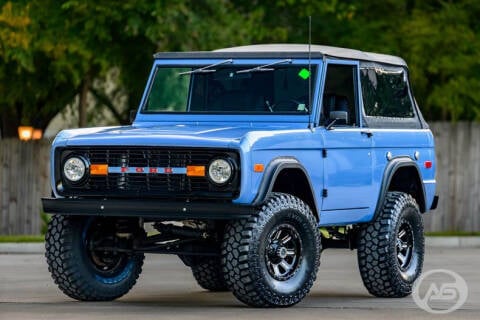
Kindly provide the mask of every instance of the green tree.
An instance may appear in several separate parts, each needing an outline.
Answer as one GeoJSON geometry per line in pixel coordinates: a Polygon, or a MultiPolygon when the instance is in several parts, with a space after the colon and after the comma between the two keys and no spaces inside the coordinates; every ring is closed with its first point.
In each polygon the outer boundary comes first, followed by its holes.
{"type": "Polygon", "coordinates": [[[305,43],[308,39],[308,16],[312,15],[312,42],[394,54],[404,57],[409,63],[414,90],[426,117],[430,119],[455,120],[480,120],[479,39],[479,26],[480,2],[473,0],[446,1],[430,0],[379,1],[297,0],[281,0],[275,1],[203,0],[154,1],[140,0],[116,1],[70,0],[61,2],[52,0],[6,1],[0,7],[0,125],[3,137],[15,135],[18,124],[27,124],[44,129],[53,117],[70,103],[78,101],[81,127],[90,121],[86,111],[87,95],[93,95],[97,106],[93,114],[102,114],[101,108],[108,108],[118,123],[128,123],[128,111],[138,106],[152,61],[151,55],[156,51],[210,50],[216,48],[263,42],[276,42],[305,43]]]}
{"type": "Polygon", "coordinates": [[[480,29],[478,18],[480,11],[480,3],[476,1],[465,1],[447,2],[431,1],[430,5],[425,4],[414,7],[410,20],[402,26],[401,31],[404,36],[402,40],[402,48],[405,52],[405,57],[408,61],[410,66],[413,80],[419,101],[430,118],[442,120],[476,120],[480,122],[480,40],[478,36],[480,29]]]}
{"type": "Polygon", "coordinates": [[[1,27],[0,36],[2,42],[0,54],[0,119],[3,137],[16,136],[17,125],[23,124],[45,129],[52,118],[72,100],[75,95],[79,79],[78,74],[73,66],[66,63],[73,49],[68,45],[68,41],[63,37],[61,28],[52,28],[59,16],[58,10],[52,1],[38,1],[29,3],[19,2],[7,2],[1,7],[0,20],[1,27]],[[42,8],[48,8],[47,14],[42,8]]]}
{"type": "Polygon", "coordinates": [[[136,0],[121,2],[110,0],[100,2],[89,0],[81,1],[71,0],[62,2],[33,0],[28,2],[8,2],[2,6],[3,12],[0,21],[6,27],[0,31],[3,36],[2,41],[0,76],[3,81],[0,91],[10,93],[0,97],[2,128],[2,136],[16,136],[16,127],[21,123],[45,129],[52,118],[77,96],[79,108],[79,126],[85,126],[88,121],[86,110],[87,95],[92,94],[97,103],[96,114],[101,114],[99,108],[108,108],[119,123],[128,123],[129,109],[136,108],[140,99],[152,61],[151,57],[155,51],[190,50],[210,49],[226,45],[236,45],[250,42],[252,31],[259,22],[259,14],[238,12],[229,1],[179,1],[175,2],[136,0]],[[14,79],[15,85],[6,79],[14,79]]]}
{"type": "MultiPolygon", "coordinates": [[[[480,2],[475,0],[444,1],[434,0],[417,1],[413,0],[359,1],[336,1],[281,0],[271,3],[256,0],[255,5],[259,6],[263,16],[262,24],[258,32],[260,41],[284,42],[307,42],[307,16],[312,15],[312,43],[355,48],[361,50],[392,54],[403,57],[409,65],[413,89],[425,116],[431,120],[473,120],[480,121],[480,36],[480,23],[478,19],[480,12],[480,2]]],[[[234,1],[245,11],[249,5],[242,1],[234,1]]]]}
{"type": "Polygon", "coordinates": [[[328,28],[317,30],[322,34],[324,30],[336,37],[315,34],[315,40],[324,39],[323,43],[340,46],[356,48],[361,50],[378,52],[397,55],[403,57],[409,65],[413,89],[416,97],[426,118],[430,120],[473,120],[480,121],[480,79],[479,75],[480,65],[480,24],[478,18],[480,11],[480,2],[473,0],[447,1],[429,0],[422,1],[407,0],[401,1],[387,0],[382,2],[374,1],[351,2],[352,11],[342,20],[328,20],[340,33],[328,28]]]}

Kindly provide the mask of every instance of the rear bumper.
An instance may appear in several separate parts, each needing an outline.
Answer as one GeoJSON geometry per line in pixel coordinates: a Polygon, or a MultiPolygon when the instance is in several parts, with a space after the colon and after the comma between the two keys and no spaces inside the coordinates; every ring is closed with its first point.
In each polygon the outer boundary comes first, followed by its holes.
{"type": "Polygon", "coordinates": [[[136,217],[179,220],[188,219],[204,219],[225,220],[246,218],[252,215],[256,211],[256,207],[239,205],[228,203],[202,202],[201,203],[191,202],[167,202],[156,199],[82,199],[60,198],[42,198],[43,209],[45,213],[67,215],[98,216],[131,217],[136,217]]]}

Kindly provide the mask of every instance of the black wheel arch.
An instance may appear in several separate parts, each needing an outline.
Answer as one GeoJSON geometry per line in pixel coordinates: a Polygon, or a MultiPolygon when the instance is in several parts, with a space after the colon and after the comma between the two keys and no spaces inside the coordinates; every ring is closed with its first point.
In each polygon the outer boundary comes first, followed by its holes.
{"type": "Polygon", "coordinates": [[[258,189],[257,195],[253,202],[253,206],[261,206],[272,192],[281,192],[290,194],[299,198],[309,205],[317,221],[319,220],[319,212],[312,182],[307,171],[297,158],[291,157],[279,157],[274,159],[267,165],[261,182],[258,189]],[[284,181],[289,181],[288,185],[281,183],[284,181]],[[298,184],[291,183],[293,178],[298,184]],[[287,186],[292,186],[289,190],[287,186]],[[291,188],[296,186],[298,188],[291,188]]]}
{"type": "Polygon", "coordinates": [[[405,157],[397,157],[390,160],[385,169],[376,206],[375,213],[371,220],[375,220],[381,211],[388,191],[401,191],[410,194],[416,201],[419,206],[420,212],[423,213],[427,211],[426,204],[426,198],[424,186],[421,179],[420,169],[417,163],[409,157],[403,156],[405,157]]]}

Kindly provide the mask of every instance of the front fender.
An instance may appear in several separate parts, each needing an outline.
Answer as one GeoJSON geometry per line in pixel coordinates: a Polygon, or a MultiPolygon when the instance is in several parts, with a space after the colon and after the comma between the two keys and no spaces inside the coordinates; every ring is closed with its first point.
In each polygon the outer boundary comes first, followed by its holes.
{"type": "Polygon", "coordinates": [[[298,169],[302,171],[306,178],[308,182],[313,199],[315,203],[315,208],[311,208],[316,212],[318,212],[317,207],[318,209],[317,201],[315,195],[313,191],[313,185],[308,174],[306,169],[303,166],[296,158],[292,157],[279,157],[272,160],[267,166],[264,174],[259,186],[257,195],[252,204],[254,206],[260,206],[266,199],[272,191],[276,180],[278,176],[283,170],[288,169],[298,169]]]}

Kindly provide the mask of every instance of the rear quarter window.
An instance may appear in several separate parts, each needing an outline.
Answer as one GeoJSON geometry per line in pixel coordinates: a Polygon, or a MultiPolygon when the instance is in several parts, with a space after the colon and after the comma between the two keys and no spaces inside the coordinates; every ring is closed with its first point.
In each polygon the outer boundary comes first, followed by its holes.
{"type": "Polygon", "coordinates": [[[375,64],[366,64],[360,67],[360,76],[365,122],[369,127],[397,127],[416,128],[421,127],[410,92],[408,79],[407,70],[401,67],[386,66],[375,64]]]}

